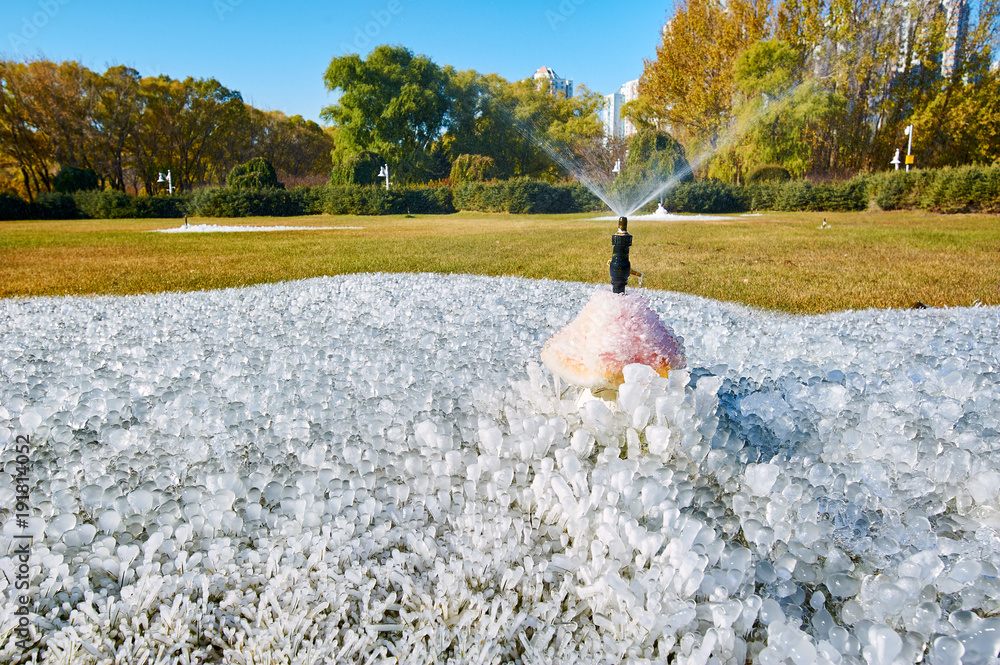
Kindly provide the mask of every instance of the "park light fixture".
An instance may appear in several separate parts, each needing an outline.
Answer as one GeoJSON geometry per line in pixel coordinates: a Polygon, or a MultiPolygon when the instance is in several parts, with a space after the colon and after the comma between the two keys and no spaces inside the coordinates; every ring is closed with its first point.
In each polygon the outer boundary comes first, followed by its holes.
{"type": "Polygon", "coordinates": [[[171,172],[168,168],[168,172],[165,176],[161,171],[157,182],[161,183],[166,182],[168,185],[168,193],[172,195],[173,190],[172,185],[172,181],[171,172]]]}
{"type": "Polygon", "coordinates": [[[620,160],[621,159],[617,159],[614,166],[611,171],[613,173],[619,173],[621,169],[620,160]]]}
{"type": "Polygon", "coordinates": [[[385,186],[386,190],[389,190],[389,168],[387,164],[384,164],[380,169],[379,174],[378,172],[378,177],[385,177],[385,186]]]}
{"type": "Polygon", "coordinates": [[[913,125],[908,125],[903,132],[909,137],[905,162],[906,166],[905,167],[906,172],[909,172],[912,163],[913,165],[914,161],[912,154],[913,125]]]}
{"type": "Polygon", "coordinates": [[[895,154],[893,158],[889,163],[894,166],[897,172],[901,163],[902,163],[899,158],[900,150],[899,148],[896,148],[895,154]]]}

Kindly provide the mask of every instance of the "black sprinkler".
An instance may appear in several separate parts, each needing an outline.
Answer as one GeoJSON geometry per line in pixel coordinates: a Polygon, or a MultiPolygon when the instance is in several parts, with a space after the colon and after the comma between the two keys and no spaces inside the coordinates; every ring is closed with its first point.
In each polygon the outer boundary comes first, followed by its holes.
{"type": "Polygon", "coordinates": [[[619,218],[618,230],[612,237],[613,254],[610,264],[610,275],[614,293],[624,293],[630,274],[633,274],[629,259],[629,250],[632,243],[632,237],[627,230],[627,218],[623,216],[619,218]]]}

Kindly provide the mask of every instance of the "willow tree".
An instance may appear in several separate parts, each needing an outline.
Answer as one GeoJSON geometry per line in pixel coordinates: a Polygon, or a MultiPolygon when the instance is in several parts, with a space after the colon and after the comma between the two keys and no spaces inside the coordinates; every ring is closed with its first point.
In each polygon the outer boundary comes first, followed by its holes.
{"type": "Polygon", "coordinates": [[[394,173],[398,171],[404,180],[417,178],[434,142],[441,136],[448,107],[448,78],[443,70],[426,56],[418,55],[403,47],[382,45],[376,48],[363,60],[357,53],[333,58],[324,76],[324,81],[329,92],[339,91],[340,97],[336,104],[323,108],[322,117],[335,124],[337,129],[335,159],[339,162],[363,151],[372,151],[385,157],[394,173]]]}

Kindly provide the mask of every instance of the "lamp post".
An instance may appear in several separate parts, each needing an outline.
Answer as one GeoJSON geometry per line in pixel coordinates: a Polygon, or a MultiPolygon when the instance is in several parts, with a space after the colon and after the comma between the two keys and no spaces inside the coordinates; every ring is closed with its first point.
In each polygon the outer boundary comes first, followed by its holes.
{"type": "Polygon", "coordinates": [[[168,168],[167,174],[165,175],[161,172],[159,173],[159,177],[157,182],[161,183],[166,182],[168,185],[168,193],[172,195],[172,181],[171,172],[168,168]]]}
{"type": "Polygon", "coordinates": [[[906,164],[905,168],[906,172],[909,172],[910,166],[913,162],[913,159],[911,153],[912,145],[913,129],[913,125],[909,125],[904,129],[904,134],[909,137],[908,141],[907,152],[905,163],[906,164]]]}
{"type": "Polygon", "coordinates": [[[387,164],[384,164],[381,168],[378,174],[378,177],[385,177],[385,186],[386,190],[389,190],[389,168],[387,164]]]}

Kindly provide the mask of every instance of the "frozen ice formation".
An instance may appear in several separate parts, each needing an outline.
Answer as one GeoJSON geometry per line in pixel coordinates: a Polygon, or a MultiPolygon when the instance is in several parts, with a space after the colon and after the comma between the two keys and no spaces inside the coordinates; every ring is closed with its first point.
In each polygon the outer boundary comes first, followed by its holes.
{"type": "Polygon", "coordinates": [[[642,291],[652,310],[688,340],[687,367],[662,376],[643,364],[625,365],[616,401],[579,400],[536,361],[544,343],[580,311],[595,287],[582,284],[459,276],[378,274],[334,277],[221,291],[129,297],[10,299],[0,303],[0,593],[9,600],[17,565],[14,536],[35,533],[29,561],[34,632],[28,651],[15,646],[16,604],[0,602],[0,662],[86,663],[541,662],[836,665],[995,663],[1000,643],[1000,502],[1000,308],[849,312],[817,317],[772,315],[680,294],[642,291]],[[31,436],[30,494],[33,516],[23,530],[12,517],[17,435],[31,436]]]}
{"type": "Polygon", "coordinates": [[[569,384],[591,388],[616,388],[624,381],[623,370],[627,365],[637,363],[649,366],[665,378],[671,369],[681,369],[686,365],[683,342],[649,307],[645,299],[636,293],[615,294],[605,289],[600,289],[594,293],[575,319],[555,334],[546,344],[541,353],[541,359],[551,372],[569,384]]]}
{"type": "Polygon", "coordinates": [[[156,229],[155,232],[166,233],[207,233],[230,232],[262,232],[308,230],[360,230],[364,227],[344,226],[333,227],[329,226],[321,227],[287,226],[276,225],[272,226],[219,225],[205,224],[186,224],[178,227],[173,227],[165,229],[156,229]]]}

